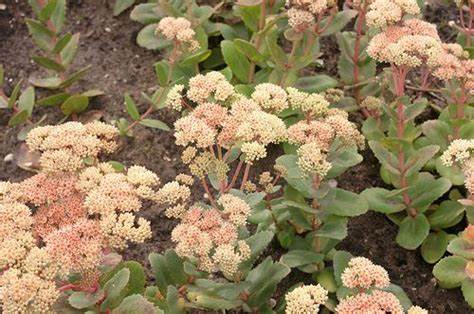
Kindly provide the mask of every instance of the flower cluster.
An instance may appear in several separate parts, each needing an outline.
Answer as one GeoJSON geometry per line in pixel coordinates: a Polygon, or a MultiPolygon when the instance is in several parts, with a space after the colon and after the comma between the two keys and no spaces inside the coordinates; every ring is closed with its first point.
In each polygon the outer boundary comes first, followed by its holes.
{"type": "MultiPolygon", "coordinates": [[[[348,288],[355,289],[356,294],[347,297],[340,302],[334,312],[343,314],[362,313],[393,313],[404,314],[403,308],[399,300],[393,293],[380,290],[389,286],[390,282],[388,274],[385,269],[380,266],[374,264],[369,260],[363,257],[355,257],[350,260],[348,266],[342,273],[341,278],[343,285],[348,288]]],[[[418,313],[423,314],[428,312],[417,306],[412,306],[407,313],[418,313]]]]}
{"type": "Polygon", "coordinates": [[[366,16],[367,22],[368,27],[384,27],[395,24],[401,20],[404,15],[416,15],[420,14],[420,8],[416,0],[375,0],[370,4],[369,9],[366,16]]]}
{"type": "Polygon", "coordinates": [[[305,30],[311,26],[315,23],[316,19],[323,15],[325,12],[336,4],[336,1],[332,0],[287,0],[285,5],[289,8],[287,13],[289,18],[288,22],[290,26],[295,30],[301,32],[305,30]]]}
{"type": "Polygon", "coordinates": [[[333,144],[336,141],[347,147],[359,147],[363,149],[365,145],[365,140],[361,133],[357,129],[356,125],[348,120],[348,115],[345,111],[329,108],[329,103],[325,97],[319,94],[309,94],[293,88],[288,88],[288,95],[290,106],[293,110],[301,111],[306,118],[292,125],[288,129],[288,142],[292,144],[300,146],[298,150],[298,164],[301,170],[305,173],[324,177],[331,168],[331,164],[327,159],[327,155],[333,144]]]}
{"type": "Polygon", "coordinates": [[[207,209],[202,208],[195,205],[181,213],[181,223],[176,226],[172,233],[172,241],[176,243],[176,251],[180,256],[195,259],[197,260],[198,268],[204,271],[211,272],[220,271],[227,278],[234,281],[239,274],[239,267],[241,263],[249,258],[251,253],[250,248],[246,242],[238,239],[238,228],[245,225],[250,212],[250,208],[247,203],[235,196],[228,194],[224,194],[218,200],[219,208],[215,207],[207,209]]]}
{"type": "Polygon", "coordinates": [[[114,151],[117,146],[115,138],[118,134],[118,130],[113,126],[97,121],[92,123],[84,124],[77,122],[69,122],[56,126],[49,126],[37,127],[29,132],[26,142],[30,150],[37,151],[41,153],[40,161],[43,172],[47,173],[52,172],[73,172],[85,167],[84,161],[90,163],[96,161],[100,153],[110,153],[114,151]]]}
{"type": "Polygon", "coordinates": [[[405,66],[411,68],[418,67],[424,64],[429,64],[441,57],[443,53],[443,47],[435,25],[414,18],[402,21],[400,25],[395,25],[387,27],[383,32],[378,34],[372,38],[366,51],[371,57],[380,62],[385,62],[393,64],[397,66],[405,66]]]}
{"type": "Polygon", "coordinates": [[[160,20],[157,27],[156,32],[162,34],[167,40],[174,41],[180,44],[185,44],[189,46],[191,50],[195,50],[199,47],[199,43],[195,39],[195,32],[191,26],[191,22],[186,19],[182,17],[175,18],[173,17],[165,17],[160,20]]]}
{"type": "Polygon", "coordinates": [[[286,304],[285,314],[314,314],[319,312],[319,307],[327,301],[328,297],[328,293],[322,286],[318,284],[317,286],[313,285],[306,285],[298,287],[286,294],[285,298],[286,304]]]}
{"type": "Polygon", "coordinates": [[[389,285],[390,281],[387,271],[382,267],[378,265],[373,264],[369,259],[362,257],[356,257],[351,259],[347,267],[344,271],[341,276],[342,283],[349,288],[354,288],[367,289],[373,286],[380,289],[385,288],[389,285]]]}
{"type": "Polygon", "coordinates": [[[472,139],[468,140],[464,139],[457,139],[452,142],[444,153],[441,157],[441,160],[444,165],[448,167],[455,165],[459,166],[462,170],[465,178],[465,185],[467,189],[471,196],[474,195],[474,140],[472,139]]]}
{"type": "Polygon", "coordinates": [[[141,209],[142,199],[157,200],[156,192],[152,189],[160,182],[156,175],[143,167],[133,166],[123,173],[116,171],[109,163],[98,163],[100,152],[112,152],[116,146],[115,140],[116,128],[99,122],[84,125],[75,121],[57,126],[38,127],[28,134],[27,142],[30,148],[40,152],[42,165],[41,172],[21,182],[16,183],[2,182],[0,186],[0,268],[7,269],[0,277],[0,305],[8,312],[30,312],[49,313],[59,294],[56,280],[66,280],[71,272],[82,275],[77,287],[91,289],[97,286],[99,277],[98,267],[102,264],[105,251],[111,249],[124,249],[129,242],[140,243],[151,236],[150,223],[142,218],[136,218],[132,213],[141,209]],[[83,161],[86,157],[93,166],[87,167],[83,161]],[[67,158],[54,159],[60,155],[67,158]]]}

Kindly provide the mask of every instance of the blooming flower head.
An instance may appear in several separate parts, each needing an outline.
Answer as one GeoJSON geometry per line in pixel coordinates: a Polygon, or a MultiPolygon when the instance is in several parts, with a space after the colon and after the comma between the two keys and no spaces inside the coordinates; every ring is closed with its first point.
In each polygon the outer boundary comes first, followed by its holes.
{"type": "Polygon", "coordinates": [[[310,144],[305,144],[300,147],[297,152],[298,156],[297,164],[300,169],[304,175],[317,175],[321,178],[325,177],[332,166],[330,162],[327,161],[327,155],[321,151],[320,147],[315,143],[308,143],[310,144]]]}
{"type": "Polygon", "coordinates": [[[182,17],[175,18],[173,17],[165,17],[160,20],[157,27],[156,32],[162,34],[166,39],[171,41],[175,41],[182,44],[187,44],[193,51],[199,47],[199,43],[195,39],[195,31],[192,29],[190,21],[182,17]]]}
{"type": "Polygon", "coordinates": [[[374,264],[366,258],[362,257],[355,257],[350,260],[348,266],[341,275],[341,279],[343,283],[343,285],[349,288],[355,288],[368,289],[372,287],[376,287],[381,289],[387,287],[390,283],[389,277],[387,271],[383,267],[374,264]]]}
{"type": "Polygon", "coordinates": [[[407,314],[428,314],[429,312],[425,309],[424,309],[419,306],[412,306],[407,310],[407,314]]]}
{"type": "Polygon", "coordinates": [[[248,245],[245,241],[239,241],[236,248],[234,245],[227,244],[221,245],[216,248],[215,252],[212,257],[214,261],[216,266],[223,274],[227,279],[228,277],[231,281],[237,273],[239,268],[240,264],[249,258],[251,253],[250,247],[248,245]]]}
{"type": "Polygon", "coordinates": [[[262,111],[252,111],[237,129],[237,136],[240,140],[248,142],[255,141],[261,144],[266,145],[272,143],[276,144],[281,142],[286,139],[286,127],[283,121],[276,116],[262,111]]]}
{"type": "Polygon", "coordinates": [[[29,132],[26,142],[30,149],[41,153],[40,161],[43,172],[72,172],[84,167],[84,160],[89,159],[96,161],[100,153],[111,153],[116,149],[117,145],[115,141],[118,131],[115,127],[96,121],[87,124],[83,124],[78,122],[68,122],[60,125],[39,127],[35,128],[29,132]]]}
{"type": "Polygon", "coordinates": [[[313,93],[309,94],[298,90],[295,88],[290,87],[287,88],[288,96],[289,101],[292,108],[301,110],[305,114],[315,118],[322,116],[328,111],[329,103],[324,96],[319,94],[313,93]]]}
{"type": "Polygon", "coordinates": [[[446,151],[442,154],[441,159],[444,165],[448,167],[453,166],[453,163],[463,167],[466,162],[474,155],[474,140],[472,139],[468,140],[464,139],[456,139],[451,143],[446,151]]]}
{"type": "Polygon", "coordinates": [[[219,101],[223,102],[227,100],[235,94],[234,87],[230,84],[222,73],[216,71],[212,71],[205,74],[199,74],[193,77],[189,81],[189,86],[186,96],[192,101],[198,104],[201,104],[207,102],[219,101]]]}
{"type": "Polygon", "coordinates": [[[256,86],[254,91],[251,96],[254,101],[262,108],[266,111],[273,113],[279,113],[284,110],[288,108],[287,95],[284,89],[277,85],[269,83],[263,83],[256,86]]]}
{"type": "Polygon", "coordinates": [[[218,202],[223,208],[223,213],[228,216],[230,222],[237,226],[242,226],[246,224],[247,219],[250,214],[250,208],[248,204],[243,200],[237,197],[230,194],[224,194],[219,198],[218,202]]]}
{"type": "Polygon", "coordinates": [[[368,55],[380,62],[385,62],[400,66],[406,66],[412,68],[420,66],[438,57],[444,51],[435,26],[431,24],[418,19],[409,19],[404,21],[399,25],[394,25],[389,27],[382,32],[374,36],[369,43],[367,50],[368,55]]]}
{"type": "Polygon", "coordinates": [[[216,131],[211,127],[203,120],[196,117],[192,115],[189,115],[179,119],[175,123],[175,136],[177,145],[186,146],[191,144],[195,144],[199,148],[205,148],[214,144],[216,135],[216,131]]]}
{"type": "Polygon", "coordinates": [[[403,309],[397,297],[392,293],[379,290],[375,290],[370,293],[359,293],[354,296],[350,296],[342,300],[336,308],[336,313],[341,314],[368,313],[381,313],[404,314],[403,309]]]}
{"type": "Polygon", "coordinates": [[[367,22],[368,27],[384,27],[395,24],[400,21],[405,14],[414,15],[420,14],[420,9],[416,1],[417,0],[374,0],[370,5],[366,16],[367,22]]]}
{"type": "Polygon", "coordinates": [[[326,11],[335,5],[335,1],[331,0],[286,0],[286,7],[288,7],[288,11],[289,25],[296,31],[302,32],[309,27],[314,24],[315,18],[323,15],[326,11]]]}
{"type": "Polygon", "coordinates": [[[314,314],[319,312],[320,305],[322,305],[327,301],[328,297],[328,293],[322,286],[318,284],[317,286],[313,285],[304,285],[296,288],[290,292],[287,293],[285,297],[286,305],[285,314],[314,314]]]}

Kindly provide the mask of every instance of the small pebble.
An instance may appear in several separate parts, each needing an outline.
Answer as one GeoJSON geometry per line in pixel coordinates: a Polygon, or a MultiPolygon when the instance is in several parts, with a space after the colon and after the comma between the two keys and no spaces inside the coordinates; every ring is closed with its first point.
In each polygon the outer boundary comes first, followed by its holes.
{"type": "Polygon", "coordinates": [[[109,33],[111,32],[111,29],[108,27],[107,28],[106,26],[105,31],[109,33]]]}
{"type": "Polygon", "coordinates": [[[15,156],[11,153],[7,154],[4,158],[4,162],[9,162],[13,161],[14,157],[15,156]]]}

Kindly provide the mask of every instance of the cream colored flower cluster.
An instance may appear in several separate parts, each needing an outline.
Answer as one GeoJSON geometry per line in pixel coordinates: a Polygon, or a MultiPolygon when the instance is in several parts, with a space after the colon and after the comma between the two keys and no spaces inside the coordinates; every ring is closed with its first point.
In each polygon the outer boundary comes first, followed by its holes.
{"type": "Polygon", "coordinates": [[[316,19],[333,6],[337,3],[333,0],[287,0],[285,6],[289,8],[287,13],[289,18],[288,23],[294,30],[302,32],[303,31],[314,24],[316,19]]]}
{"type": "Polygon", "coordinates": [[[362,257],[356,257],[351,259],[347,268],[343,272],[341,276],[342,283],[349,288],[368,289],[371,287],[375,287],[381,289],[386,288],[390,284],[390,280],[387,271],[382,267],[378,265],[373,264],[369,259],[362,257]]]}
{"type": "Polygon", "coordinates": [[[172,241],[176,243],[176,251],[179,256],[196,259],[198,264],[198,269],[208,272],[215,272],[220,271],[227,279],[234,280],[239,276],[239,268],[242,263],[250,257],[251,252],[250,248],[246,242],[242,240],[238,240],[238,228],[245,225],[250,212],[250,208],[247,203],[235,196],[228,194],[224,194],[217,201],[219,208],[214,207],[206,209],[197,206],[193,206],[188,210],[180,214],[181,218],[181,223],[174,228],[171,235],[172,241]]]}
{"type": "Polygon", "coordinates": [[[290,292],[286,293],[285,299],[286,303],[285,314],[314,314],[319,313],[319,307],[325,303],[328,299],[328,293],[322,286],[318,284],[317,286],[313,285],[304,285],[296,288],[290,292]]]}
{"type": "MultiPolygon", "coordinates": [[[[380,290],[389,286],[390,282],[388,274],[385,269],[380,266],[374,264],[369,260],[363,257],[355,257],[350,260],[348,265],[341,275],[341,279],[344,286],[358,292],[356,294],[345,298],[337,305],[335,312],[341,314],[366,313],[384,313],[403,314],[404,310],[399,300],[393,293],[380,290]]],[[[417,306],[413,306],[406,312],[412,314],[416,313],[425,314],[427,311],[417,306]]]]}
{"type": "Polygon", "coordinates": [[[455,165],[459,166],[461,168],[465,178],[465,185],[470,194],[474,196],[474,139],[466,140],[468,139],[457,139],[452,142],[447,149],[440,158],[443,164],[448,167],[455,165]]]}
{"type": "Polygon", "coordinates": [[[404,15],[420,15],[420,8],[416,0],[374,0],[370,5],[366,17],[368,27],[378,27],[382,28],[391,25],[395,24],[400,21],[401,21],[404,15]]]}
{"type": "Polygon", "coordinates": [[[175,41],[181,44],[185,44],[189,46],[191,50],[199,49],[199,43],[195,39],[196,32],[193,29],[190,21],[182,17],[175,18],[173,17],[165,17],[160,20],[157,27],[156,32],[162,34],[166,39],[171,41],[175,41]]]}
{"type": "Polygon", "coordinates": [[[19,183],[0,182],[0,269],[7,269],[0,277],[0,306],[8,312],[23,313],[49,313],[60,293],[56,287],[56,279],[66,280],[70,273],[81,273],[80,285],[91,287],[97,285],[99,274],[98,266],[103,262],[104,250],[126,248],[128,242],[140,243],[151,236],[150,223],[142,218],[137,218],[131,213],[141,209],[142,199],[155,201],[158,197],[154,189],[159,182],[157,175],[141,166],[132,166],[123,173],[116,172],[109,163],[98,163],[99,153],[113,151],[116,146],[115,139],[116,131],[114,127],[98,122],[84,124],[73,122],[64,125],[41,127],[32,130],[27,138],[29,147],[42,153],[42,172],[19,183]],[[66,159],[54,160],[54,152],[61,152],[71,160],[76,159],[81,162],[67,164],[66,159]],[[96,165],[87,167],[82,163],[85,158],[96,165]]]}
{"type": "Polygon", "coordinates": [[[426,22],[418,19],[410,19],[402,21],[399,25],[390,26],[386,29],[372,38],[367,49],[367,53],[373,58],[380,62],[385,62],[400,66],[405,66],[411,68],[420,66],[424,64],[432,62],[431,60],[439,59],[443,52],[443,47],[437,32],[435,25],[426,22]]]}
{"type": "Polygon", "coordinates": [[[49,253],[43,248],[37,248],[32,228],[34,220],[28,207],[19,203],[2,203],[0,205],[0,269],[5,269],[0,275],[0,305],[5,313],[50,313],[53,306],[59,296],[54,280],[60,269],[59,264],[51,258],[49,253]]]}
{"type": "Polygon", "coordinates": [[[310,94],[299,91],[294,88],[287,88],[290,108],[303,112],[306,118],[290,126],[287,131],[289,143],[300,146],[298,150],[298,164],[303,173],[324,177],[330,169],[331,165],[327,160],[327,154],[335,141],[338,141],[345,146],[350,147],[358,147],[362,149],[365,147],[365,140],[362,134],[358,130],[355,124],[349,121],[347,112],[337,109],[330,109],[328,100],[322,95],[318,94],[310,94]]]}
{"type": "Polygon", "coordinates": [[[211,171],[216,173],[223,178],[228,170],[227,165],[220,160],[214,155],[209,153],[210,149],[221,147],[228,149],[239,146],[247,164],[266,157],[266,149],[269,144],[275,144],[286,140],[286,127],[283,121],[275,115],[288,107],[287,93],[279,86],[267,83],[257,85],[250,99],[236,93],[233,87],[220,72],[210,72],[204,75],[200,74],[190,79],[188,88],[185,93],[181,87],[168,96],[166,100],[170,107],[178,108],[184,103],[198,104],[189,114],[175,121],[175,132],[176,144],[186,147],[182,156],[183,162],[190,165],[191,172],[201,178],[211,171]]]}
{"type": "Polygon", "coordinates": [[[92,123],[84,124],[77,122],[69,122],[56,126],[48,126],[38,127],[30,131],[27,137],[26,142],[30,150],[37,151],[41,153],[40,161],[43,172],[73,172],[85,167],[84,160],[88,159],[97,160],[100,153],[110,153],[114,151],[117,146],[115,138],[118,134],[118,130],[113,126],[97,121],[92,123]]]}
{"type": "Polygon", "coordinates": [[[459,81],[468,91],[470,90],[472,95],[474,87],[474,60],[469,59],[469,53],[462,48],[459,44],[442,44],[443,49],[437,58],[432,58],[428,61],[430,67],[434,70],[433,75],[438,78],[445,81],[449,81],[454,79],[459,81]]]}

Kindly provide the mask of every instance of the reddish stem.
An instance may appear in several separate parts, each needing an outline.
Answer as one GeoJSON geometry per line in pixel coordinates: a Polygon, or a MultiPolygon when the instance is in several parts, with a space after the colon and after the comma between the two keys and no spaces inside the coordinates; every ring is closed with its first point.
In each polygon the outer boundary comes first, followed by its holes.
{"type": "Polygon", "coordinates": [[[240,190],[243,190],[248,180],[249,174],[250,169],[251,165],[247,163],[245,167],[244,173],[242,181],[240,188],[240,190]]]}
{"type": "Polygon", "coordinates": [[[206,193],[207,194],[210,201],[213,206],[217,207],[217,205],[214,198],[212,193],[211,192],[209,187],[205,178],[202,178],[201,181],[202,184],[206,193]]]}
{"type": "Polygon", "coordinates": [[[240,173],[241,169],[243,165],[243,161],[241,160],[240,160],[235,171],[231,181],[227,187],[226,186],[225,192],[226,192],[233,188],[240,173]]]}

